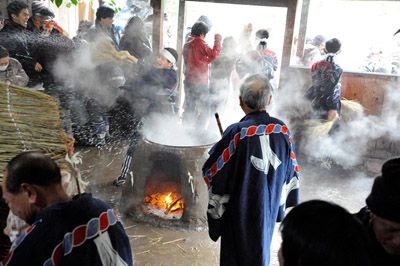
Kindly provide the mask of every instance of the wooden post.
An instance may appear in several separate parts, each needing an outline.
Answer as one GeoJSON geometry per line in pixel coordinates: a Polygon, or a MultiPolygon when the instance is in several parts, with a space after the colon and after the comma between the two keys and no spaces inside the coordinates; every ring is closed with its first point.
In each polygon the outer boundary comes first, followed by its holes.
{"type": "MultiPolygon", "coordinates": [[[[284,39],[284,45],[283,49],[282,58],[281,73],[284,73],[286,69],[288,69],[290,65],[290,61],[292,45],[293,34],[294,30],[295,18],[296,14],[297,0],[289,0],[287,8],[287,15],[285,32],[284,39]]],[[[283,75],[282,74],[280,78],[281,80],[283,75]]],[[[281,81],[280,79],[280,83],[281,85],[281,81]]]]}
{"type": "Polygon", "coordinates": [[[151,4],[153,8],[153,19],[152,40],[152,47],[154,52],[157,53],[162,49],[163,45],[163,34],[164,12],[164,0],[152,0],[151,4]]]}
{"type": "Polygon", "coordinates": [[[298,37],[297,46],[296,56],[300,58],[302,58],[304,53],[304,48],[306,41],[307,27],[309,8],[310,4],[310,0],[303,0],[301,12],[300,24],[300,28],[298,37]]]}
{"type": "Polygon", "coordinates": [[[183,99],[182,100],[183,84],[184,77],[183,72],[183,58],[182,54],[183,50],[183,46],[185,41],[184,39],[185,35],[184,28],[186,20],[186,4],[185,0],[180,0],[179,3],[179,14],[178,21],[177,42],[177,50],[179,57],[177,64],[176,64],[178,68],[179,82],[178,95],[176,104],[180,107],[182,103],[183,99]]]}

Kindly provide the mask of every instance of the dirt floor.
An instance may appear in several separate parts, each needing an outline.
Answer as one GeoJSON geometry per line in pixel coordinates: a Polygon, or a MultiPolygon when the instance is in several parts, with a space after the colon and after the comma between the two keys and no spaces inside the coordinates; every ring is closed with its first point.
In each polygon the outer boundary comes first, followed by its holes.
{"type": "MultiPolygon", "coordinates": [[[[132,250],[137,265],[219,265],[219,242],[214,242],[208,238],[208,232],[192,232],[163,229],[133,222],[122,214],[120,214],[128,235],[131,240],[132,250]]],[[[321,199],[334,202],[343,206],[352,212],[358,211],[365,203],[365,199],[371,189],[373,178],[377,174],[370,171],[368,172],[362,167],[350,170],[345,170],[335,165],[329,170],[321,168],[318,164],[308,164],[302,156],[298,155],[301,174],[300,196],[302,201],[313,199],[321,199]]],[[[76,149],[82,155],[83,163],[80,167],[83,179],[90,182],[85,190],[111,204],[118,211],[122,188],[112,186],[112,180],[119,175],[120,168],[127,148],[126,143],[115,143],[101,150],[93,147],[80,147],[76,149]]],[[[279,224],[277,224],[271,249],[271,266],[278,266],[277,254],[280,244],[279,224]]]]}

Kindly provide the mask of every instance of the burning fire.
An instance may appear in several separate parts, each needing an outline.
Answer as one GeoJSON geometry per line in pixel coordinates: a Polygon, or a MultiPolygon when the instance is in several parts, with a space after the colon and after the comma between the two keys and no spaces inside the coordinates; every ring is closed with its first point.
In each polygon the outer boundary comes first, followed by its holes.
{"type": "Polygon", "coordinates": [[[184,206],[182,195],[178,193],[169,192],[165,193],[155,193],[149,196],[145,196],[144,200],[143,205],[145,212],[156,215],[160,216],[177,215],[182,215],[184,206]],[[159,213],[165,214],[163,215],[159,215],[159,213]]]}

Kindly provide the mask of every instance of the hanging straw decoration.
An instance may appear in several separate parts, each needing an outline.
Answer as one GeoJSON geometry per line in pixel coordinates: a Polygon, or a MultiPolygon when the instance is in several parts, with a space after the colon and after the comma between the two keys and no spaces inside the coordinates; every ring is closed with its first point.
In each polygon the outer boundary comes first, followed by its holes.
{"type": "Polygon", "coordinates": [[[0,185],[2,180],[4,170],[9,160],[18,154],[24,151],[40,151],[55,160],[65,159],[66,155],[68,142],[70,141],[62,127],[62,122],[60,118],[61,113],[59,109],[59,104],[56,99],[43,93],[37,91],[0,82],[0,185]]]}

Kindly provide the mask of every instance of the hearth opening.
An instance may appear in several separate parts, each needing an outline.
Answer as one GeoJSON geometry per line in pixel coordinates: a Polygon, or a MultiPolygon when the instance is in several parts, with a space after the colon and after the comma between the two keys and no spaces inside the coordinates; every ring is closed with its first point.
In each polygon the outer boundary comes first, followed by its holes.
{"type": "Polygon", "coordinates": [[[143,211],[148,215],[156,216],[168,220],[178,220],[182,217],[184,209],[184,199],[182,193],[182,185],[180,175],[179,176],[180,170],[179,159],[174,155],[166,152],[164,153],[160,153],[156,155],[149,175],[147,178],[145,193],[142,206],[143,211]]]}

